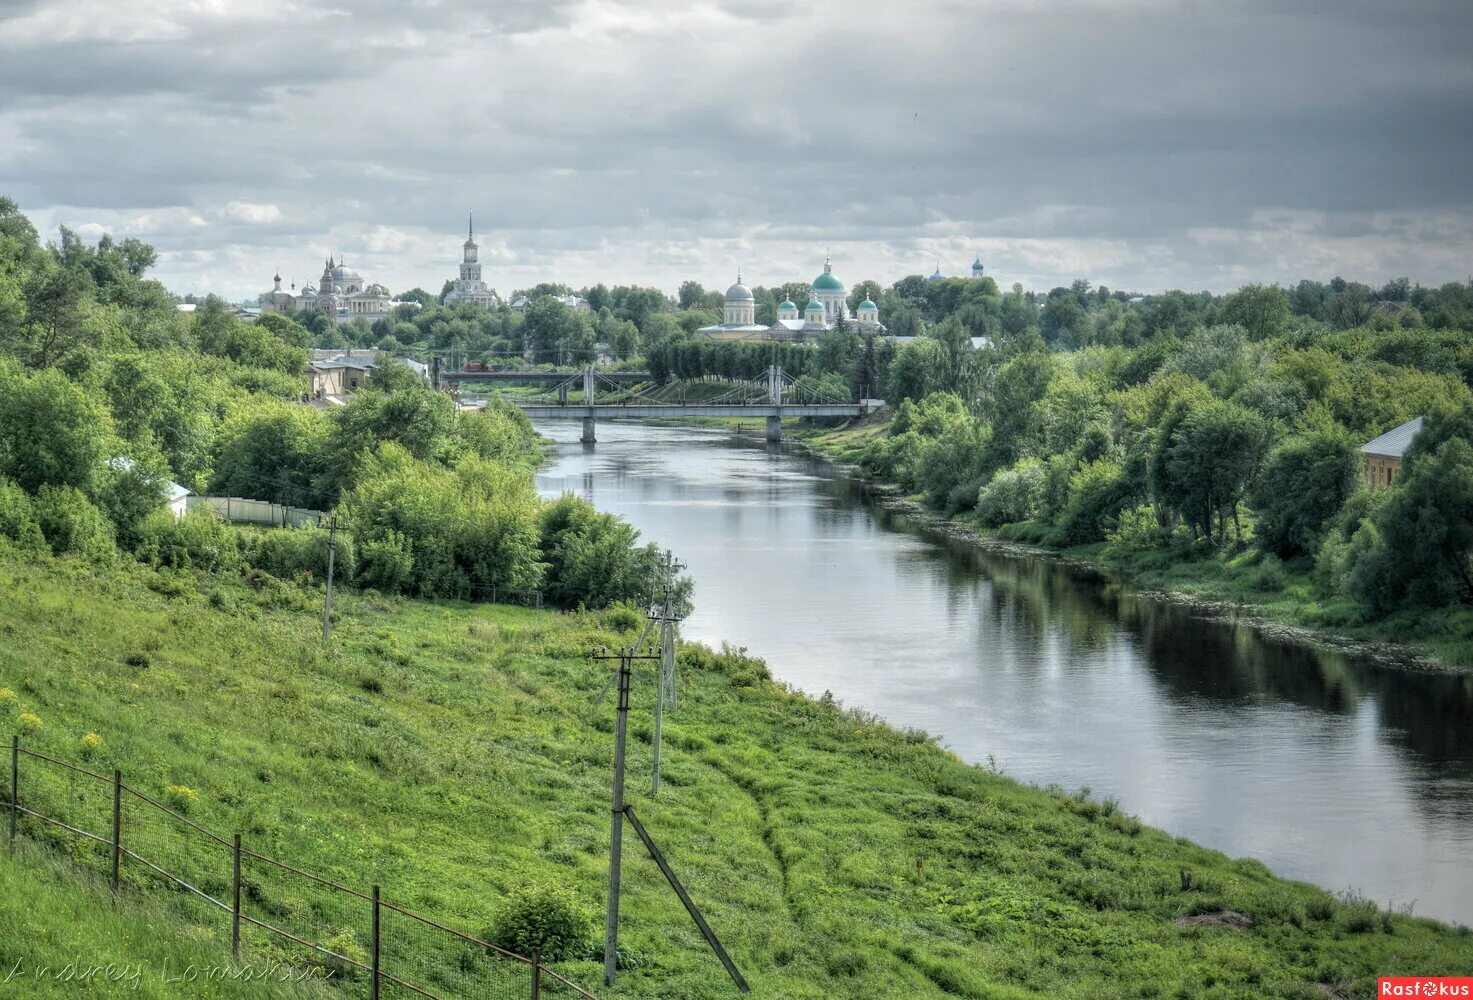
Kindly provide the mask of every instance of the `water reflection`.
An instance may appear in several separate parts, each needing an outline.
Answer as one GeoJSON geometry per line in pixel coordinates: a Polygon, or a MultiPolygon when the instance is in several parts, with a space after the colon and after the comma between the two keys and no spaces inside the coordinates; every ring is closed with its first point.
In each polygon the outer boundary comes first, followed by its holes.
{"type": "MultiPolygon", "coordinates": [[[[721,432],[606,424],[594,449],[563,444],[539,484],[546,493],[568,488],[621,515],[687,561],[697,582],[696,610],[685,630],[697,639],[743,643],[768,659],[776,676],[813,693],[830,690],[842,700],[880,713],[896,725],[926,729],[971,761],[994,759],[1017,778],[1109,794],[1147,821],[1236,855],[1258,857],[1280,873],[1337,888],[1357,887],[1384,902],[1418,900],[1417,911],[1473,923],[1473,678],[1404,673],[1323,650],[1260,638],[1247,626],[1208,621],[1186,609],[1145,598],[1097,576],[1043,560],[977,550],[866,502],[863,489],[810,459],[762,447],[736,446],[721,432]]],[[[567,442],[576,428],[549,424],[543,431],[567,442]]]]}

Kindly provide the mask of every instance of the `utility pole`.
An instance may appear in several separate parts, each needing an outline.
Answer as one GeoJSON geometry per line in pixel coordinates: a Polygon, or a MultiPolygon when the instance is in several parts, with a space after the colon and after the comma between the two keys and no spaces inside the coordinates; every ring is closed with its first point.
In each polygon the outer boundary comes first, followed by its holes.
{"type": "Polygon", "coordinates": [[[330,615],[331,610],[336,541],[337,519],[335,514],[330,514],[329,519],[329,547],[323,618],[323,631],[322,640],[324,644],[329,641],[331,629],[330,615]]]}
{"type": "Polygon", "coordinates": [[[663,716],[667,698],[673,710],[675,706],[676,689],[675,676],[675,625],[678,620],[675,613],[674,599],[675,575],[685,565],[675,561],[673,553],[666,549],[664,565],[664,601],[658,615],[660,626],[660,665],[658,674],[654,737],[651,796],[657,796],[659,791],[662,740],[663,716]]]}
{"type": "Polygon", "coordinates": [[[636,649],[630,646],[616,656],[598,655],[595,659],[619,659],[617,677],[618,693],[615,742],[615,763],[612,796],[611,839],[609,873],[609,889],[606,925],[604,962],[606,984],[613,985],[616,974],[622,855],[622,837],[625,807],[624,796],[627,724],[633,659],[658,659],[653,656],[636,656],[636,649]]]}

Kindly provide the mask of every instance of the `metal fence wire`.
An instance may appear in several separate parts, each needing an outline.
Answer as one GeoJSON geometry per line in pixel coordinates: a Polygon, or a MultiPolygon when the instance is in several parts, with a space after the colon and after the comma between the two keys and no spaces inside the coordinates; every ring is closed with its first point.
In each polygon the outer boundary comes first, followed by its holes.
{"type": "Polygon", "coordinates": [[[221,837],[187,816],[194,792],[172,787],[159,799],[124,783],[120,772],[107,774],[21,747],[17,736],[11,742],[3,801],[10,843],[23,834],[106,876],[115,892],[138,889],[179,892],[219,913],[236,953],[243,947],[263,956],[306,963],[363,996],[444,1000],[538,1000],[542,997],[596,1000],[591,994],[532,957],[518,955],[381,898],[378,886],[366,893],[252,850],[239,836],[221,837]]]}

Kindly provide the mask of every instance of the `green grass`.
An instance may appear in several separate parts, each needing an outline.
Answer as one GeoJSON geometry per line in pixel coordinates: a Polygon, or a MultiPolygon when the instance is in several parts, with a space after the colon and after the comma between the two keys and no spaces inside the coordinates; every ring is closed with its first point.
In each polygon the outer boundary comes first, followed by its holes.
{"type": "MultiPolygon", "coordinates": [[[[781,689],[744,657],[685,652],[680,709],[666,721],[665,786],[658,800],[647,795],[653,678],[635,681],[630,798],[761,997],[1216,998],[1371,996],[1375,975],[1473,973],[1473,936],[1428,920],[1378,911],[1142,826],[1110,803],[1028,787],[960,761],[925,738],[781,689]],[[1176,922],[1226,909],[1252,919],[1250,930],[1176,922]]],[[[532,881],[567,885],[593,913],[603,905],[613,705],[589,706],[608,669],[585,656],[591,647],[631,641],[611,630],[620,618],[343,595],[332,653],[318,648],[317,592],[123,568],[98,570],[68,561],[30,563],[0,552],[0,684],[18,697],[0,701],[0,734],[14,730],[23,711],[41,720],[26,744],[75,759],[88,732],[103,739],[90,764],[157,796],[173,785],[195,790],[190,817],[222,833],[241,831],[248,845],[358,887],[381,883],[386,898],[475,932],[491,924],[504,893],[532,881]]],[[[623,949],[629,968],[606,997],[733,997],[735,993],[643,850],[628,848],[623,949]]],[[[252,874],[282,916],[365,943],[364,909],[252,874]]],[[[23,947],[31,960],[60,960],[106,930],[57,901],[23,947]]],[[[196,914],[176,936],[217,916],[129,869],[125,899],[196,914]]],[[[30,891],[13,868],[0,870],[5,911],[30,891]]],[[[558,967],[590,987],[601,979],[591,956],[558,967]]],[[[96,870],[95,856],[74,850],[78,873],[96,870]]],[[[148,952],[152,941],[136,935],[129,947],[148,952]]],[[[274,947],[252,935],[249,952],[274,947]]],[[[0,934],[0,958],[17,947],[0,934]]]]}
{"type": "Polygon", "coordinates": [[[116,903],[105,884],[73,863],[21,840],[14,854],[0,849],[0,997],[73,998],[80,995],[130,997],[148,1000],[185,996],[226,1000],[325,1000],[342,995],[325,984],[320,972],[309,964],[272,966],[259,959],[229,962],[229,936],[200,912],[153,897],[129,896],[116,903]],[[206,970],[222,970],[222,976],[204,975],[206,970]]]}

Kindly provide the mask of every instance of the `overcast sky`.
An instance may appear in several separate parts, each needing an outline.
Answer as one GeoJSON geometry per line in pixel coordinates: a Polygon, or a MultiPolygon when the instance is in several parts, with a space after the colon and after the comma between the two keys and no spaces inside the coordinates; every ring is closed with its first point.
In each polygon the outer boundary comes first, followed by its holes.
{"type": "Polygon", "coordinates": [[[1120,289],[1211,288],[1339,274],[1376,283],[1402,274],[1427,284],[1466,279],[1473,265],[1473,3],[1468,0],[1067,0],[857,2],[720,0],[678,7],[653,0],[0,0],[0,184],[53,239],[58,226],[144,238],[161,251],[157,274],[171,289],[244,297],[268,289],[274,267],[290,282],[316,278],[329,251],[392,290],[439,287],[455,271],[468,207],[475,210],[486,280],[503,292],[541,280],[725,287],[739,266],[750,284],[812,279],[830,247],[841,279],[893,281],[909,273],[964,273],[977,252],[1002,286],[1050,287],[1082,277],[1120,289]]]}

